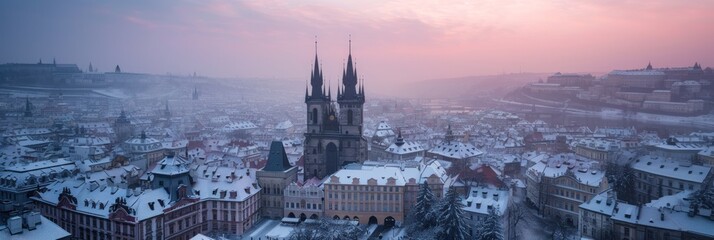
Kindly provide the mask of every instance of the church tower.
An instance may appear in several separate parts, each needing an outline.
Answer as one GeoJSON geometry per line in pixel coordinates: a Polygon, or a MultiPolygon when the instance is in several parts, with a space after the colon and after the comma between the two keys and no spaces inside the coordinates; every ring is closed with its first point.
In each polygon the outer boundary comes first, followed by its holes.
{"type": "Polygon", "coordinates": [[[316,52],[309,89],[306,85],[305,100],[307,107],[307,131],[305,135],[304,153],[305,171],[305,180],[315,177],[322,178],[337,171],[343,165],[350,163],[363,161],[366,154],[366,140],[361,136],[362,126],[362,107],[365,100],[361,86],[357,91],[357,77],[356,72],[352,66],[351,55],[349,63],[343,74],[344,91],[338,90],[338,98],[339,110],[332,100],[330,87],[326,90],[317,55],[317,42],[315,42],[316,52]]]}
{"type": "Polygon", "coordinates": [[[356,67],[351,54],[351,39],[349,39],[349,46],[347,64],[343,72],[341,83],[338,88],[337,99],[339,106],[339,119],[341,128],[340,133],[343,137],[341,151],[346,161],[355,162],[359,162],[364,161],[367,155],[367,141],[362,137],[363,125],[363,106],[365,102],[365,96],[363,82],[359,80],[356,67]]]}
{"type": "Polygon", "coordinates": [[[115,120],[114,129],[117,138],[116,142],[119,144],[123,143],[131,137],[133,133],[133,127],[131,123],[126,115],[124,110],[122,109],[120,113],[120,116],[115,120]]]}

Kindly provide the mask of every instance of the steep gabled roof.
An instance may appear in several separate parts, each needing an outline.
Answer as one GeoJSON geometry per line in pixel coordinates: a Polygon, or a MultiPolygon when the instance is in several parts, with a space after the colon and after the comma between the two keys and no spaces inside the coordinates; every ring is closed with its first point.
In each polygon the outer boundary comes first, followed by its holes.
{"type": "Polygon", "coordinates": [[[281,141],[272,141],[271,145],[266,166],[261,170],[266,171],[284,171],[292,167],[289,162],[288,158],[281,141]]]}

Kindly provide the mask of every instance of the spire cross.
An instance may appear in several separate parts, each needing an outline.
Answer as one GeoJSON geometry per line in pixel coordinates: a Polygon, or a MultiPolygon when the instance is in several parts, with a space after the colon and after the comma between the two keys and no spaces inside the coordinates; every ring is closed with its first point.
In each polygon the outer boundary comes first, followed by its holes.
{"type": "Polygon", "coordinates": [[[315,34],[315,52],[317,55],[317,37],[315,34]]]}
{"type": "Polygon", "coordinates": [[[349,42],[348,40],[349,44],[349,53],[351,56],[351,34],[349,34],[349,42]]]}

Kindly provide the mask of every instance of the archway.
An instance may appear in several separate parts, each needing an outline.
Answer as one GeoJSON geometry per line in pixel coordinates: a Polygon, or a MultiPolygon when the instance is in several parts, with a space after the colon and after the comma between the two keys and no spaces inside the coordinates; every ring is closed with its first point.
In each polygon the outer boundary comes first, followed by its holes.
{"type": "Polygon", "coordinates": [[[307,218],[305,214],[303,213],[301,213],[300,216],[300,220],[301,222],[305,220],[307,218]]]}
{"type": "Polygon", "coordinates": [[[355,216],[351,219],[354,221],[355,221],[359,222],[359,218],[356,216],[355,216]]]}
{"type": "Polygon", "coordinates": [[[378,220],[375,216],[371,216],[369,219],[368,224],[370,225],[374,224],[378,224],[378,220]]]}
{"type": "Polygon", "coordinates": [[[349,220],[347,221],[351,220],[349,216],[344,216],[343,220],[349,220]]]}
{"type": "Polygon", "coordinates": [[[336,215],[334,216],[333,217],[334,220],[339,220],[340,218],[340,217],[336,215]]]}
{"type": "Polygon", "coordinates": [[[385,218],[384,222],[384,226],[387,227],[392,227],[394,226],[396,221],[395,220],[392,216],[389,216],[385,218]]]}
{"type": "Polygon", "coordinates": [[[310,217],[310,219],[315,219],[315,220],[319,218],[318,215],[314,214],[313,213],[310,217]]]}
{"type": "Polygon", "coordinates": [[[337,147],[334,143],[330,142],[326,147],[326,158],[327,172],[329,173],[333,173],[337,171],[340,164],[339,161],[339,153],[337,147]]]}
{"type": "Polygon", "coordinates": [[[288,215],[289,218],[295,218],[295,214],[292,212],[291,211],[288,215]]]}

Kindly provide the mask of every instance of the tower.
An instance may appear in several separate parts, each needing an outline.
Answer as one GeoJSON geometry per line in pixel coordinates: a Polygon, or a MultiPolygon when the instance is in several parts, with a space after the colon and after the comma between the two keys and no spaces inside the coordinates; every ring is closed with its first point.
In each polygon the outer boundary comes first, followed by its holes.
{"type": "Polygon", "coordinates": [[[122,143],[131,137],[133,133],[133,127],[127,117],[124,110],[122,109],[119,117],[116,119],[114,127],[115,127],[114,131],[115,131],[117,138],[117,143],[122,143]]]}
{"type": "Polygon", "coordinates": [[[163,112],[163,116],[168,119],[169,118],[171,117],[171,113],[169,109],[168,98],[165,102],[165,108],[163,112]]]}
{"type": "Polygon", "coordinates": [[[350,163],[363,161],[366,155],[366,140],[361,136],[362,126],[362,108],[364,101],[362,88],[357,89],[357,74],[353,67],[350,53],[347,67],[343,72],[343,87],[338,87],[338,100],[339,108],[332,102],[331,89],[325,89],[323,75],[319,64],[317,52],[317,40],[315,46],[316,55],[310,81],[310,87],[306,86],[305,98],[307,119],[307,131],[305,135],[304,153],[305,167],[305,180],[313,177],[322,178],[337,171],[341,166],[350,163]]]}
{"type": "Polygon", "coordinates": [[[29,96],[26,100],[24,112],[23,116],[26,117],[32,117],[32,109],[33,107],[29,100],[29,96]]]}
{"type": "Polygon", "coordinates": [[[278,219],[283,217],[284,195],[284,188],[297,180],[297,166],[291,166],[284,148],[282,141],[273,141],[271,144],[266,165],[260,170],[256,174],[258,182],[263,190],[261,196],[263,216],[278,219]]]}
{"type": "Polygon", "coordinates": [[[353,60],[351,52],[351,38],[348,44],[348,54],[347,63],[343,72],[341,83],[338,88],[337,101],[339,108],[340,133],[343,138],[341,153],[346,161],[355,162],[360,162],[366,159],[367,153],[367,141],[362,137],[363,125],[363,108],[365,101],[365,96],[363,82],[359,80],[356,67],[356,63],[353,60]]]}
{"type": "Polygon", "coordinates": [[[195,87],[193,92],[192,95],[192,99],[194,100],[198,100],[198,96],[199,98],[197,88],[195,87]]]}

